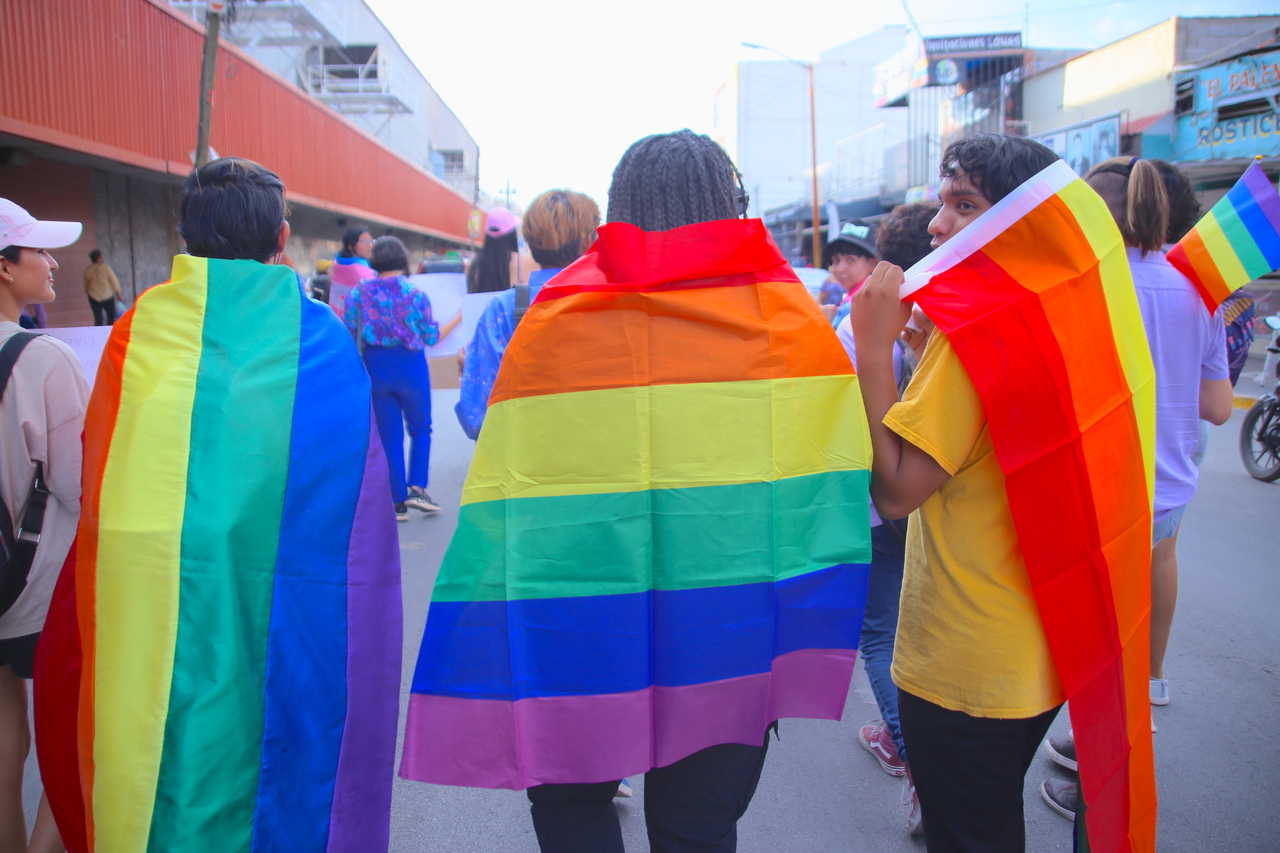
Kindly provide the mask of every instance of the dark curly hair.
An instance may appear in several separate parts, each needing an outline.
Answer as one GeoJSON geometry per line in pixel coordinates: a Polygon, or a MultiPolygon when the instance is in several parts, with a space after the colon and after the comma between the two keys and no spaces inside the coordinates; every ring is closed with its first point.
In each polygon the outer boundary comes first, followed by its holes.
{"type": "Polygon", "coordinates": [[[876,246],[880,258],[907,270],[931,251],[931,236],[927,230],[930,222],[940,209],[936,202],[923,201],[910,204],[897,205],[880,223],[876,236],[876,246]]]}
{"type": "Polygon", "coordinates": [[[1012,135],[984,134],[959,140],[948,146],[942,157],[939,174],[943,178],[953,178],[961,174],[965,175],[977,190],[992,204],[998,202],[1027,180],[1061,157],[1044,145],[1026,138],[1012,135]]]}
{"type": "Polygon", "coordinates": [[[1153,159],[1149,161],[1160,174],[1169,202],[1169,216],[1165,243],[1176,243],[1191,230],[1201,217],[1201,206],[1191,182],[1184,172],[1172,164],[1160,159],[1153,159]]]}
{"type": "Polygon", "coordinates": [[[287,213],[283,183],[274,172],[252,161],[227,157],[214,160],[191,172],[185,181],[179,207],[179,230],[190,254],[199,257],[235,260],[244,259],[265,262],[278,252],[278,237],[287,213]]]}
{"type": "Polygon", "coordinates": [[[723,148],[707,136],[684,129],[676,132],[645,137],[629,147],[614,170],[608,196],[608,218],[610,222],[628,222],[646,231],[664,231],[691,224],[737,217],[745,198],[739,173],[723,148]]]}

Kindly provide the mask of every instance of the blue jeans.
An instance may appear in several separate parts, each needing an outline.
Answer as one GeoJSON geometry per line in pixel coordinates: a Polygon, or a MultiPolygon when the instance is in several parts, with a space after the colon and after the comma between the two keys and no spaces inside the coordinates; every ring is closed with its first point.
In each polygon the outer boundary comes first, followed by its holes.
{"type": "Polygon", "coordinates": [[[899,611],[899,604],[903,579],[907,520],[885,520],[882,524],[871,529],[872,556],[866,606],[859,647],[863,656],[864,664],[881,716],[887,726],[900,758],[906,761],[906,751],[901,733],[898,708],[898,689],[892,680],[891,669],[899,611]]]}
{"type": "Polygon", "coordinates": [[[432,428],[430,378],[424,352],[403,347],[384,347],[366,346],[364,360],[371,381],[373,410],[380,437],[388,462],[393,503],[404,503],[409,485],[425,489],[428,483],[430,446],[432,428]],[[405,465],[404,440],[406,425],[411,439],[411,448],[407,481],[405,465]]]}

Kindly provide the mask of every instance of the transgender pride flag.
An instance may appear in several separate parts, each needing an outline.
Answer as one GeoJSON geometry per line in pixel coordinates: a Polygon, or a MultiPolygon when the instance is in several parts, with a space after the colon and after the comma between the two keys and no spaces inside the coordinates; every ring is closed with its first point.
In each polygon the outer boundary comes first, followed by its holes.
{"type": "Polygon", "coordinates": [[[412,688],[401,772],[406,778],[448,784],[520,789],[544,783],[608,781],[667,765],[710,745],[761,742],[768,724],[782,717],[839,718],[844,708],[862,621],[870,555],[868,504],[870,446],[857,379],[835,335],[760,223],[733,219],[649,234],[627,224],[604,225],[593,251],[548,283],[522,322],[505,355],[462,498],[459,524],[438,576],[412,688]]]}

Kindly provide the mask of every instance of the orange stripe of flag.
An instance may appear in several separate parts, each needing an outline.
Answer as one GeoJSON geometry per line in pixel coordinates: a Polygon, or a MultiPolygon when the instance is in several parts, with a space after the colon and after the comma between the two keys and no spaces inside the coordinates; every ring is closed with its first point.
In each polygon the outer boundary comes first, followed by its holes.
{"type": "Polygon", "coordinates": [[[82,665],[78,719],[78,734],[81,784],[86,812],[84,817],[90,851],[95,848],[93,811],[95,710],[94,705],[96,617],[96,580],[101,486],[119,409],[124,364],[130,339],[134,310],[129,310],[114,325],[100,363],[85,421],[84,459],[82,479],[84,498],[77,545],[76,588],[78,618],[82,652],[82,665]]]}
{"type": "Polygon", "coordinates": [[[1232,290],[1226,282],[1208,250],[1198,229],[1192,229],[1168,254],[1168,260],[1193,282],[1213,311],[1231,294],[1232,290]]]}
{"type": "Polygon", "coordinates": [[[797,282],[768,282],[755,285],[633,292],[585,291],[537,302],[530,308],[505,356],[489,404],[513,398],[613,388],[671,384],[721,382],[848,374],[853,372],[850,361],[812,297],[797,282]],[[558,334],[541,336],[549,343],[529,353],[517,343],[553,322],[558,334]]]}

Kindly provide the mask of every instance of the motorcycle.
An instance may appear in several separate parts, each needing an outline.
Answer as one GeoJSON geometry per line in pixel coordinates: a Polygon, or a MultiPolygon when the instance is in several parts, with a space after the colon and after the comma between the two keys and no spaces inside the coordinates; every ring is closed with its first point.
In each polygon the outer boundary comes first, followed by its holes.
{"type": "Polygon", "coordinates": [[[1265,386],[1274,380],[1276,384],[1272,392],[1263,394],[1248,411],[1242,425],[1240,437],[1240,452],[1245,468],[1252,477],[1265,482],[1273,482],[1280,479],[1280,314],[1263,318],[1266,325],[1273,331],[1262,371],[1258,374],[1258,381],[1265,386]]]}

